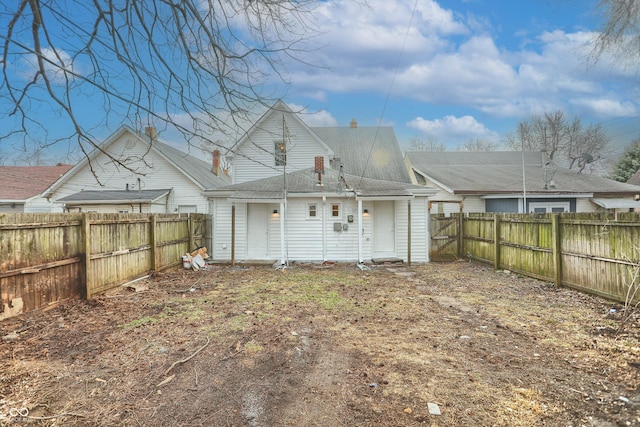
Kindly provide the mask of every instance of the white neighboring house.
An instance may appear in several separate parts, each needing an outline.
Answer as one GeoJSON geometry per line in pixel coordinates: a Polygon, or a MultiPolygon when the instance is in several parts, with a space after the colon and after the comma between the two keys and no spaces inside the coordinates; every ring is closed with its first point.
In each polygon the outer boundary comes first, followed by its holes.
{"type": "Polygon", "coordinates": [[[554,166],[542,152],[499,151],[495,152],[437,152],[416,151],[405,153],[405,160],[410,171],[413,183],[437,188],[437,195],[432,198],[431,213],[476,212],[523,212],[537,213],[560,212],[593,212],[597,211],[628,212],[640,208],[640,186],[628,184],[589,174],[581,174],[571,170],[554,166]]]}
{"type": "Polygon", "coordinates": [[[355,262],[384,261],[429,262],[429,236],[428,197],[434,190],[420,186],[412,185],[393,129],[389,127],[358,127],[354,119],[349,127],[310,128],[282,102],[276,102],[225,155],[232,165],[233,185],[207,189],[213,221],[213,241],[209,253],[215,260],[246,262],[261,261],[287,263],[291,261],[320,262],[326,261],[355,262]]]}
{"type": "Polygon", "coordinates": [[[72,165],[58,164],[54,166],[0,166],[0,212],[15,213],[40,213],[63,212],[63,206],[53,202],[45,197],[48,188],[72,168],[72,165]]]}
{"type": "Polygon", "coordinates": [[[130,213],[208,213],[209,204],[206,197],[202,194],[205,189],[226,185],[231,182],[230,177],[220,171],[220,151],[213,152],[212,162],[206,162],[173,147],[157,139],[154,128],[147,128],[145,133],[137,132],[127,126],[123,126],[106,139],[102,144],[79,162],[60,180],[50,187],[47,195],[56,202],[63,204],[66,212],[130,213]]]}

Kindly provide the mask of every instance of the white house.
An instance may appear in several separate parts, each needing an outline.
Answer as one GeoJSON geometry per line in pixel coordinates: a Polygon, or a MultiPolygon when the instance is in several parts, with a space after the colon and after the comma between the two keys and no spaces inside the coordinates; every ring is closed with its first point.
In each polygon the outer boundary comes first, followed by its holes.
{"type": "Polygon", "coordinates": [[[206,162],[173,147],[157,139],[154,128],[147,128],[145,133],[138,132],[124,125],[106,139],[102,144],[79,162],[61,179],[49,188],[48,196],[56,202],[63,204],[67,212],[133,213],[208,213],[209,203],[203,194],[204,190],[226,185],[231,182],[230,177],[220,171],[220,151],[215,152],[211,162],[206,162]]]}
{"type": "Polygon", "coordinates": [[[213,241],[209,252],[215,260],[238,261],[279,261],[282,265],[292,261],[319,261],[362,262],[385,260],[395,260],[407,262],[425,262],[429,260],[429,235],[428,196],[434,193],[432,189],[411,184],[393,128],[358,127],[354,119],[348,128],[310,128],[283,103],[278,101],[226,154],[233,172],[232,185],[207,190],[213,221],[213,241]]]}
{"type": "Polygon", "coordinates": [[[591,212],[605,210],[616,212],[626,212],[640,208],[640,186],[618,182],[595,175],[583,174],[553,165],[542,152],[518,152],[514,151],[492,152],[437,152],[415,151],[405,153],[405,159],[414,183],[437,189],[437,194],[432,198],[431,213],[474,212],[533,212],[537,213],[556,212],[591,212]]]}

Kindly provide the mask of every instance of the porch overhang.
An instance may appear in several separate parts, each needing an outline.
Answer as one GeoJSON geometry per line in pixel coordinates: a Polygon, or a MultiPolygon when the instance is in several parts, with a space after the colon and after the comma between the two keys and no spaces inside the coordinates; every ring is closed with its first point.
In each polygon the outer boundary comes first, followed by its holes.
{"type": "Polygon", "coordinates": [[[630,198],[592,198],[591,201],[597,205],[603,208],[608,209],[640,209],[640,202],[630,198]]]}

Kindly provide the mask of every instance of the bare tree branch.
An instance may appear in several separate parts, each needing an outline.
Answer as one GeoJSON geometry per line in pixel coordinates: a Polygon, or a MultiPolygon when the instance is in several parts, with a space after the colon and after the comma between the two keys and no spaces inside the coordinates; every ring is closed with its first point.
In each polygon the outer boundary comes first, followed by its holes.
{"type": "Polygon", "coordinates": [[[598,8],[605,21],[600,31],[594,41],[591,57],[592,62],[595,63],[602,59],[604,55],[609,54],[626,67],[637,67],[640,62],[640,1],[634,0],[599,0],[598,8]]]}
{"type": "Polygon", "coordinates": [[[100,128],[129,124],[138,128],[142,124],[175,129],[191,144],[218,146],[222,136],[235,131],[238,123],[244,122],[261,107],[269,106],[282,95],[273,91],[274,83],[286,82],[285,60],[300,60],[298,54],[311,50],[310,42],[317,33],[310,15],[317,3],[310,0],[22,0],[17,2],[3,2],[0,6],[0,28],[6,28],[0,35],[0,119],[13,125],[0,129],[0,139],[34,149],[70,141],[86,156],[100,144],[96,134],[100,128]],[[55,133],[37,111],[47,111],[67,130],[55,133]],[[93,117],[88,117],[85,100],[89,98],[96,101],[93,117]],[[181,115],[188,117],[191,123],[175,119],[181,115]]]}

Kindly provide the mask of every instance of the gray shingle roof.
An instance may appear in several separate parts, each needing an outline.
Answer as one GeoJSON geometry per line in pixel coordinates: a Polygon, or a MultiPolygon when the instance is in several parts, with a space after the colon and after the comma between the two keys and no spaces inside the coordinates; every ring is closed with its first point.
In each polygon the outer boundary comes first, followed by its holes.
{"type": "Polygon", "coordinates": [[[355,128],[341,127],[312,127],[311,130],[335,152],[335,157],[340,158],[344,166],[344,172],[355,176],[381,180],[411,183],[410,177],[406,168],[399,145],[392,127],[359,127],[355,128]]]}
{"type": "MultiPolygon", "coordinates": [[[[424,187],[398,182],[370,179],[344,173],[342,180],[338,171],[328,168],[322,176],[322,185],[317,185],[318,175],[313,168],[310,168],[286,174],[286,186],[288,194],[294,194],[341,193],[348,189],[355,190],[359,195],[371,197],[376,196],[408,196],[412,194],[411,190],[423,190],[424,187]]],[[[226,192],[235,192],[234,198],[268,198],[281,199],[284,190],[285,178],[282,174],[274,177],[221,187],[217,189],[226,192]]]]}
{"type": "Polygon", "coordinates": [[[224,174],[216,175],[212,172],[212,166],[211,164],[171,146],[166,143],[159,140],[154,140],[152,146],[163,155],[175,164],[175,166],[196,181],[200,183],[203,188],[214,188],[227,185],[231,182],[230,177],[224,174]]]}
{"type": "Polygon", "coordinates": [[[125,202],[150,203],[169,193],[172,189],[159,189],[155,190],[125,191],[127,190],[86,190],[78,192],[60,199],[57,201],[68,203],[70,202],[91,204],[125,202]]]}
{"type": "MultiPolygon", "coordinates": [[[[493,194],[522,192],[523,180],[522,152],[424,152],[416,151],[405,153],[412,168],[419,173],[437,181],[452,190],[457,194],[493,194]]],[[[545,169],[542,162],[542,152],[527,152],[525,156],[525,179],[527,192],[548,194],[561,193],[592,193],[596,195],[630,195],[640,192],[640,187],[607,179],[596,175],[582,174],[564,168],[556,167],[554,173],[550,176],[551,168],[545,169]],[[545,172],[547,176],[547,189],[545,189],[545,172]],[[555,187],[549,186],[552,179],[555,187]]]]}

